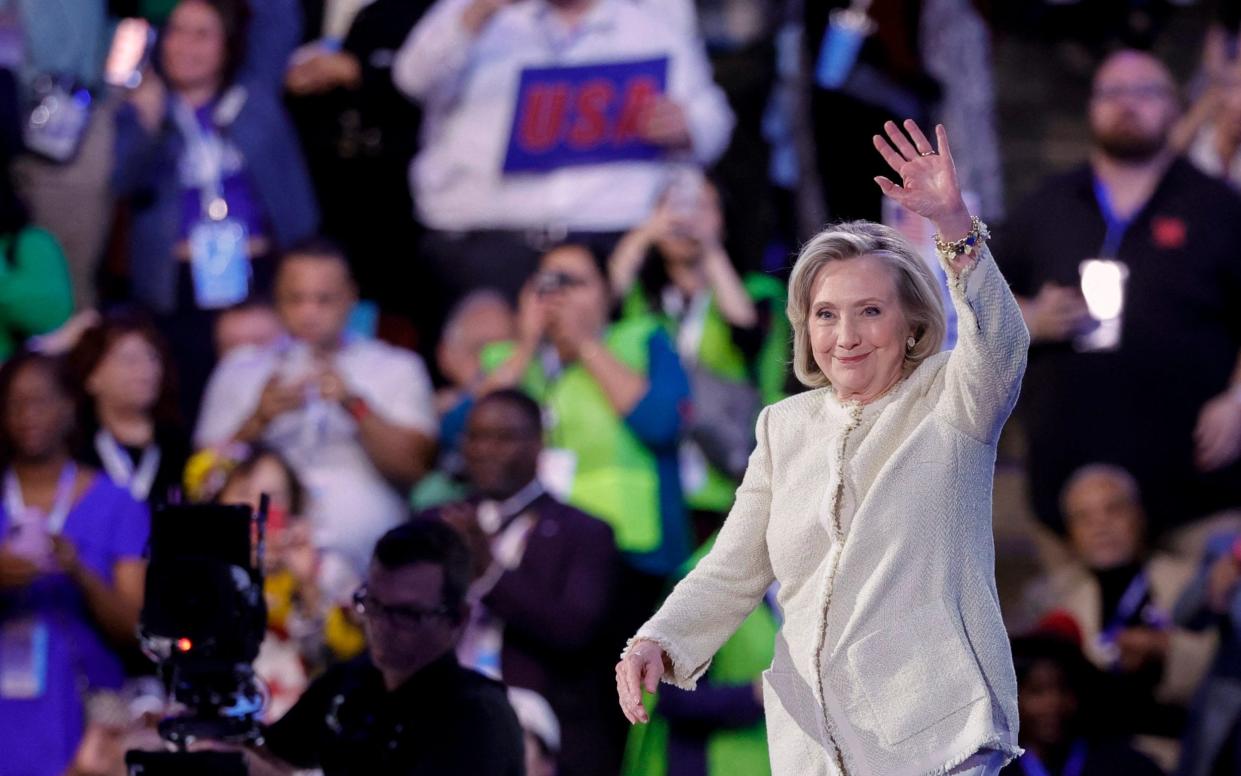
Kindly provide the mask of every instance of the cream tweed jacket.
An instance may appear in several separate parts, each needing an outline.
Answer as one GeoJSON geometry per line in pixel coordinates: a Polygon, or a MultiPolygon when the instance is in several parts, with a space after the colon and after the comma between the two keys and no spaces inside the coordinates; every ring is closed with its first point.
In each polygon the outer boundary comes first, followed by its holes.
{"type": "Polygon", "coordinates": [[[715,546],[633,638],[658,642],[673,666],[664,681],[692,690],[716,652],[775,581],[784,617],[773,663],[763,677],[770,757],[775,776],[888,776],[944,774],[984,747],[1017,757],[1017,686],[995,585],[991,511],[993,474],[998,436],[1017,399],[1030,339],[1017,305],[992,257],[986,251],[961,274],[946,266],[958,323],[957,347],[927,359],[889,393],[866,405],[840,401],[830,387],[803,393],[764,409],[757,423],[757,446],[715,546]]]}

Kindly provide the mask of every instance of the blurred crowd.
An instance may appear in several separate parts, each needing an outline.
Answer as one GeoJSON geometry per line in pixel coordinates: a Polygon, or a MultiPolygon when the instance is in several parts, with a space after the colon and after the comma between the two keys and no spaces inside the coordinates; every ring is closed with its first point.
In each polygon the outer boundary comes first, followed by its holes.
{"type": "Polygon", "coordinates": [[[666,688],[646,725],[629,729],[616,706],[611,668],[626,639],[712,544],[747,464],[758,409],[796,392],[784,283],[798,243],[830,221],[868,219],[894,225],[922,250],[942,281],[927,222],[884,201],[872,178],[885,172],[869,138],[889,119],[947,126],[971,210],[993,225],[993,248],[1032,334],[1029,370],[999,464],[1021,472],[1035,572],[1002,605],[1013,640],[1024,755],[1005,774],[1241,774],[1241,2],[1214,3],[1193,73],[1179,78],[1149,50],[1190,0],[1024,0],[625,0],[0,0],[0,547],[0,776],[119,775],[126,748],[160,748],[154,725],[170,706],[137,642],[151,514],[172,503],[270,504],[265,588],[270,626],[255,668],[268,688],[266,744],[248,754],[252,772],[688,776],[769,774],[759,675],[770,665],[781,614],[771,594],[720,652],[695,692],[666,688]],[[1044,36],[1085,67],[1088,157],[1017,201],[1004,201],[992,43],[1000,35],[1044,36]]]}

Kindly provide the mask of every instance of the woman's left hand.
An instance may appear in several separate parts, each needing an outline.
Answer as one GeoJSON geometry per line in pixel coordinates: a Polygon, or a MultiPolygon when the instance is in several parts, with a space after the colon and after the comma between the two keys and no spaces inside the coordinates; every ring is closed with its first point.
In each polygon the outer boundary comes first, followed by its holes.
{"type": "Polygon", "coordinates": [[[944,239],[955,240],[965,235],[971,228],[970,217],[963,200],[946,131],[942,125],[936,125],[937,151],[913,120],[905,120],[903,131],[891,120],[885,124],[886,137],[877,134],[872,138],[875,147],[901,179],[900,186],[887,177],[879,176],[874,179],[885,195],[909,210],[933,221],[944,239]]]}

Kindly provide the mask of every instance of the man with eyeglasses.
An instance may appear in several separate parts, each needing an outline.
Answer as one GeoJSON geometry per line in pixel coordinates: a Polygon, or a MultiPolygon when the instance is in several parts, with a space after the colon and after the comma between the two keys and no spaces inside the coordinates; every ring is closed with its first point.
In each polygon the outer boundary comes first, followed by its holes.
{"type": "Polygon", "coordinates": [[[1089,163],[1045,182],[997,232],[993,248],[1016,295],[1033,339],[1019,410],[1029,441],[1028,464],[1032,502],[1040,520],[1062,532],[1064,524],[1056,498],[1070,474],[1085,463],[1101,461],[1124,467],[1138,478],[1153,537],[1241,501],[1241,363],[1241,199],[1224,184],[1203,174],[1172,150],[1168,139],[1181,111],[1176,84],[1165,65],[1145,52],[1122,51],[1107,57],[1095,74],[1088,112],[1092,139],[1089,163]]]}
{"type": "Polygon", "coordinates": [[[368,654],[327,670],[284,717],[265,731],[263,749],[248,753],[251,776],[293,773],[295,769],[320,768],[326,776],[523,776],[523,736],[502,684],[460,666],[454,651],[470,614],[466,596],[471,578],[470,552],[456,531],[438,520],[415,520],[388,531],[377,544],[364,586],[355,593],[354,604],[363,621],[368,641],[368,654]]]}

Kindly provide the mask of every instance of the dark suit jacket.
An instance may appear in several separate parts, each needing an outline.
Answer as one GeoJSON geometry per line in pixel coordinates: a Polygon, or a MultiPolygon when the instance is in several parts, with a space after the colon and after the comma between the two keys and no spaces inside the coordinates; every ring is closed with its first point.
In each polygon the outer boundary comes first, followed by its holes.
{"type": "MultiPolygon", "coordinates": [[[[544,493],[527,509],[538,514],[519,568],[505,573],[481,602],[505,624],[501,662],[504,681],[511,686],[530,689],[544,696],[557,714],[561,728],[561,776],[615,775],[619,769],[624,730],[617,715],[612,668],[620,648],[607,641],[607,621],[617,590],[620,556],[615,546],[612,529],[607,524],[544,493]]],[[[439,517],[437,508],[425,514],[439,517]]]]}

